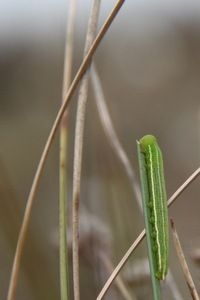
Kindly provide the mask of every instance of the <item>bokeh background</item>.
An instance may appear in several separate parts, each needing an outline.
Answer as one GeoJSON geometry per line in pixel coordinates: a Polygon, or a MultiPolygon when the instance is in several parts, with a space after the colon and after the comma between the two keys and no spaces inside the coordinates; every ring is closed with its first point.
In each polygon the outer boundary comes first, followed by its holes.
{"type": "MultiPolygon", "coordinates": [[[[114,126],[138,177],[138,166],[136,152],[136,140],[146,133],[152,133],[158,138],[164,154],[167,188],[169,197],[199,165],[200,153],[200,5],[198,0],[178,1],[134,0],[125,3],[95,55],[95,59],[114,126]]],[[[0,209],[0,298],[5,300],[19,230],[27,197],[40,155],[61,101],[66,21],[68,9],[68,0],[16,1],[3,1],[0,5],[1,14],[0,27],[0,209]]],[[[100,248],[116,264],[143,228],[143,220],[129,182],[123,169],[107,141],[100,122],[94,100],[92,89],[89,94],[84,142],[84,153],[81,202],[81,291],[82,299],[95,299],[108,274],[97,254],[100,248]]],[[[57,235],[58,221],[58,136],[51,150],[34,206],[25,251],[22,262],[17,295],[17,299],[59,299],[59,268],[57,235]]],[[[200,201],[199,180],[197,179],[171,207],[169,213],[174,218],[186,256],[198,289],[200,280],[198,262],[200,201]]],[[[136,299],[151,299],[151,291],[150,284],[143,267],[135,274],[136,265],[141,267],[147,254],[145,241],[138,248],[122,272],[125,282],[136,299]]],[[[77,12],[73,69],[74,75],[81,62],[90,4],[90,1],[78,0],[77,12]]],[[[71,201],[73,149],[77,93],[72,99],[69,110],[69,162],[68,171],[69,201],[71,201]]],[[[170,265],[183,299],[190,297],[172,246],[170,265]]],[[[99,27],[116,1],[102,1],[99,27]]],[[[114,286],[105,299],[123,299],[114,286]]],[[[174,299],[165,284],[164,291],[166,299],[174,299]]]]}

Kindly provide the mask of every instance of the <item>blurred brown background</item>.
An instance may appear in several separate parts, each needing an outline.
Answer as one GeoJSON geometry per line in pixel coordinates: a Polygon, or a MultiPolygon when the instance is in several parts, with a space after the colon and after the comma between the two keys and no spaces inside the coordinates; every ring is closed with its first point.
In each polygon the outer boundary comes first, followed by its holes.
{"type": "MultiPolygon", "coordinates": [[[[200,152],[200,4],[196,1],[159,3],[152,1],[127,1],[100,46],[95,56],[96,65],[99,71],[111,116],[116,130],[137,174],[136,140],[148,132],[157,136],[164,153],[168,195],[170,196],[199,165],[200,152]]],[[[18,234],[28,193],[41,152],[61,101],[65,29],[68,1],[52,1],[10,2],[1,5],[2,16],[0,30],[0,163],[0,299],[5,299],[18,234]]],[[[116,264],[143,227],[143,220],[124,171],[111,149],[102,129],[97,112],[92,91],[89,97],[85,134],[82,191],[82,205],[83,217],[81,247],[81,287],[82,299],[95,299],[107,275],[96,253],[96,248],[101,247],[110,254],[112,261],[116,264]]],[[[22,264],[17,299],[59,299],[59,290],[58,249],[56,240],[58,223],[58,138],[50,153],[32,214],[30,229],[22,264]]],[[[170,217],[174,218],[187,259],[199,291],[199,269],[192,259],[191,252],[199,248],[199,219],[200,201],[199,180],[197,179],[183,194],[170,209],[170,217]]],[[[74,75],[81,61],[90,1],[78,1],[74,62],[74,75]]],[[[76,96],[71,102],[69,114],[69,200],[71,194],[74,130],[75,124],[76,96]]],[[[151,299],[151,291],[148,282],[133,282],[124,275],[125,280],[132,292],[140,299],[151,299]]],[[[189,299],[189,295],[180,270],[174,250],[171,250],[171,266],[183,298],[189,299]]],[[[146,245],[143,241],[126,267],[133,268],[136,259],[146,258],[146,245]]],[[[115,1],[102,1],[101,25],[115,1]]],[[[122,299],[120,294],[113,288],[106,299],[122,299]]],[[[174,299],[169,292],[165,290],[167,299],[174,299]]]]}

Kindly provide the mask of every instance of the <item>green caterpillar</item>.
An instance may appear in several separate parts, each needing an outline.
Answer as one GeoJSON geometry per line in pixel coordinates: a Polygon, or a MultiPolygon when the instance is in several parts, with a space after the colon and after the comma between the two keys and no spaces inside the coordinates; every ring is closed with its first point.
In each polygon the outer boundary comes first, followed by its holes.
{"type": "Polygon", "coordinates": [[[139,140],[140,151],[144,156],[145,165],[144,167],[146,174],[148,187],[149,203],[145,203],[147,207],[148,214],[151,225],[150,239],[152,240],[153,252],[155,256],[156,266],[156,275],[157,279],[162,280],[165,278],[168,270],[169,242],[169,235],[167,201],[165,183],[164,175],[163,162],[162,154],[155,137],[151,135],[147,135],[139,140]]]}

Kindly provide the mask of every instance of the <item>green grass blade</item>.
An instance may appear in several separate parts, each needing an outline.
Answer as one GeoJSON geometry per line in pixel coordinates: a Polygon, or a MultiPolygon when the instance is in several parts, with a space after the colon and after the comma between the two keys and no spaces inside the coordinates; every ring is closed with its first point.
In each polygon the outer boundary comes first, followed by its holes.
{"type": "Polygon", "coordinates": [[[150,217],[150,212],[148,206],[149,200],[149,196],[148,185],[147,176],[145,168],[145,162],[144,155],[140,149],[140,145],[137,141],[137,146],[139,165],[140,175],[142,194],[143,207],[145,223],[145,228],[146,232],[148,249],[148,253],[150,269],[151,280],[152,282],[153,294],[154,300],[161,300],[160,282],[156,277],[156,263],[155,256],[153,250],[154,245],[153,245],[151,237],[152,230],[152,226],[150,222],[149,223],[150,217]]]}
{"type": "Polygon", "coordinates": [[[66,127],[62,126],[60,138],[60,169],[59,192],[59,240],[60,248],[59,246],[60,266],[60,294],[61,300],[69,300],[69,281],[68,264],[68,260],[67,237],[67,183],[67,131],[66,127]]]}

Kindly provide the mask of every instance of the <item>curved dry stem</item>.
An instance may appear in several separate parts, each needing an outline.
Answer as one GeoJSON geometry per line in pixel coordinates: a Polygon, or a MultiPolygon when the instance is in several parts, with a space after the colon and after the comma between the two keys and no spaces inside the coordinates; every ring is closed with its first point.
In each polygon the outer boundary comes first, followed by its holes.
{"type": "Polygon", "coordinates": [[[92,45],[89,51],[85,57],[71,85],[67,93],[64,101],[57,115],[49,135],[47,140],[39,162],[33,181],[30,192],[28,197],[23,220],[19,235],[12,268],[8,291],[7,300],[15,300],[15,295],[19,272],[19,268],[22,254],[24,247],[25,241],[31,213],[33,202],[34,201],[38,186],[50,148],[53,142],[55,135],[57,129],[61,121],[63,115],[76,88],[82,77],[86,71],[93,55],[112,22],[123,4],[125,0],[119,0],[112,11],[99,32],[92,45]]]}
{"type": "MultiPolygon", "coordinates": [[[[101,300],[104,296],[108,290],[112,283],[132,253],[143,239],[145,236],[145,230],[143,230],[125,254],[115,269],[106,282],[96,300],[101,300]]],[[[200,168],[197,169],[197,170],[193,172],[191,176],[184,182],[170,198],[168,201],[168,207],[176,200],[191,183],[200,175],[200,168]]]]}
{"type": "Polygon", "coordinates": [[[132,189],[139,207],[141,211],[142,209],[142,204],[140,188],[138,182],[137,183],[135,172],[125,151],[118,137],[115,129],[113,125],[111,117],[109,113],[105,98],[105,97],[101,83],[95,64],[93,63],[91,69],[92,73],[92,83],[94,91],[94,98],[95,98],[99,115],[102,125],[108,141],[122,164],[127,175],[130,181],[132,189]]]}

